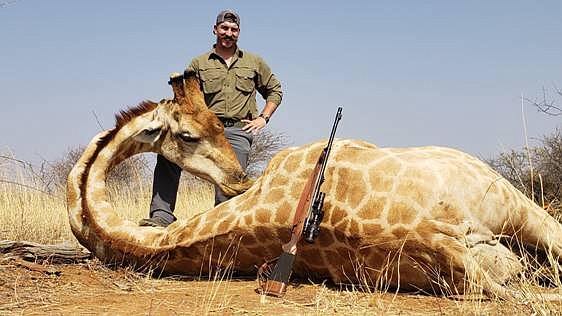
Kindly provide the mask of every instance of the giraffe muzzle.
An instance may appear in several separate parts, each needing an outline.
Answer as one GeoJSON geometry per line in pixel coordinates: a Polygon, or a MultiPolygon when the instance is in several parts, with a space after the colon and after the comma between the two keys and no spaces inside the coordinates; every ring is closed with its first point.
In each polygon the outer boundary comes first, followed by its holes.
{"type": "Polygon", "coordinates": [[[234,174],[228,178],[226,182],[222,184],[221,188],[225,194],[225,195],[230,196],[234,196],[242,193],[249,189],[253,184],[254,180],[250,179],[245,172],[234,173],[234,174]]]}

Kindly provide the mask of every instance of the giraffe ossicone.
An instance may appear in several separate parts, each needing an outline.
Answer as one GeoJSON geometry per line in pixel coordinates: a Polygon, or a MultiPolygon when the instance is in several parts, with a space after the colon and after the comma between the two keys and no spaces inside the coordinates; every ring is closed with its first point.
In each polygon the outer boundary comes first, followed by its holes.
{"type": "MultiPolygon", "coordinates": [[[[222,135],[221,124],[206,108],[197,82],[192,78],[185,80],[184,97],[179,97],[175,85],[176,99],[147,104],[121,115],[114,130],[102,132],[93,139],[70,174],[67,187],[69,216],[72,230],[80,242],[102,260],[132,264],[140,268],[156,268],[170,274],[190,274],[211,273],[213,269],[233,268],[238,274],[254,275],[265,259],[277,257],[281,252],[281,245],[289,240],[289,229],[301,191],[326,141],[283,150],[272,159],[263,174],[251,187],[222,135]],[[105,176],[110,168],[127,157],[142,151],[157,151],[189,171],[222,185],[233,194],[244,192],[210,210],[202,212],[188,219],[181,219],[166,228],[141,227],[119,217],[108,201],[105,192],[105,176]],[[140,122],[148,127],[153,122],[162,128],[157,132],[136,126],[140,122]],[[156,140],[153,133],[161,133],[156,140]]],[[[474,284],[488,294],[506,298],[523,296],[520,292],[506,287],[504,283],[524,269],[515,253],[498,240],[498,235],[513,238],[525,245],[547,252],[559,261],[562,256],[562,225],[484,163],[462,152],[444,147],[380,148],[360,140],[335,140],[321,191],[326,192],[324,220],[316,244],[300,244],[293,272],[304,277],[367,285],[387,285],[409,290],[446,291],[450,294],[462,294],[474,284]]]]}

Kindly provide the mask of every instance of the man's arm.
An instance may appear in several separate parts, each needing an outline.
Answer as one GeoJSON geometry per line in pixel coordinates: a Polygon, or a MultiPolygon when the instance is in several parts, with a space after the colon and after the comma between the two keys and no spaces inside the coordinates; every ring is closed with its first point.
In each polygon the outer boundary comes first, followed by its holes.
{"type": "Polygon", "coordinates": [[[269,119],[275,111],[279,105],[272,101],[267,101],[262,112],[261,111],[260,117],[264,118],[267,124],[269,121],[269,119]]]}
{"type": "Polygon", "coordinates": [[[253,120],[242,120],[248,124],[243,129],[248,132],[251,132],[255,134],[264,127],[268,123],[270,118],[282,101],[282,94],[281,84],[279,81],[271,71],[270,67],[262,59],[258,57],[258,65],[256,83],[256,89],[266,101],[264,108],[259,117],[253,120]]]}
{"type": "Polygon", "coordinates": [[[281,84],[264,60],[258,57],[258,67],[256,85],[256,89],[262,96],[266,101],[266,105],[263,109],[262,114],[271,116],[280,104],[282,100],[282,89],[281,84]]]}

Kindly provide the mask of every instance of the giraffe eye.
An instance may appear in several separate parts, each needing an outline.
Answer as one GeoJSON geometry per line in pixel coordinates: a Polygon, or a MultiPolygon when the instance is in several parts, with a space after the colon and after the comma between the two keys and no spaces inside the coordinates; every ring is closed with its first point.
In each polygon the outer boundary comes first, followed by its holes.
{"type": "Polygon", "coordinates": [[[200,139],[201,138],[192,135],[188,133],[179,133],[177,136],[185,142],[190,143],[198,142],[200,139]]]}
{"type": "Polygon", "coordinates": [[[161,130],[159,129],[146,129],[146,131],[145,131],[147,135],[153,135],[161,130]]]}

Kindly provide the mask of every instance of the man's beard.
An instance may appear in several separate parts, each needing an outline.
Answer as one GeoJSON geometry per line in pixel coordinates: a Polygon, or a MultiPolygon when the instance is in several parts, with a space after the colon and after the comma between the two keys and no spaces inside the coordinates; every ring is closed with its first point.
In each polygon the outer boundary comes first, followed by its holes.
{"type": "Polygon", "coordinates": [[[231,37],[226,36],[224,37],[220,37],[219,39],[220,45],[224,47],[231,48],[235,46],[236,46],[236,41],[235,39],[231,37]]]}

